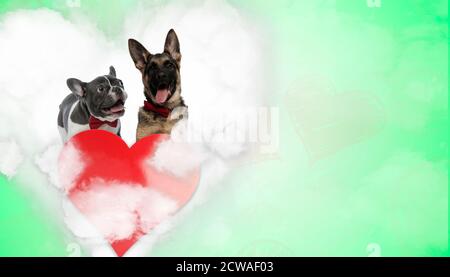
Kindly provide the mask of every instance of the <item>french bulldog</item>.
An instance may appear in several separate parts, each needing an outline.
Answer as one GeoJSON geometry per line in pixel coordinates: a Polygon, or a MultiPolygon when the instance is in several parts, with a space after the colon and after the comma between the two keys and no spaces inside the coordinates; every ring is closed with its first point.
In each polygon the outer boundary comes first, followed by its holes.
{"type": "Polygon", "coordinates": [[[116,77],[116,72],[113,66],[110,66],[108,75],[99,76],[90,82],[84,82],[74,78],[67,79],[67,85],[72,93],[65,97],[59,107],[59,112],[57,121],[59,130],[63,144],[73,136],[83,131],[95,129],[99,129],[108,131],[120,136],[120,132],[121,126],[119,118],[125,114],[125,104],[127,97],[122,81],[116,77]]]}

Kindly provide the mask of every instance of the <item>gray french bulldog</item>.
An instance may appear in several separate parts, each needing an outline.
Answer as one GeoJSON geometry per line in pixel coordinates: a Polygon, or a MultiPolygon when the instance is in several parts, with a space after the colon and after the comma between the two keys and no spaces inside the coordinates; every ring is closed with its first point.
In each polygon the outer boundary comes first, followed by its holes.
{"type": "Polygon", "coordinates": [[[58,122],[58,127],[63,142],[65,142],[75,135],[83,131],[94,129],[99,129],[108,131],[120,136],[120,132],[121,126],[119,118],[125,114],[125,103],[127,96],[122,81],[116,77],[116,72],[113,66],[110,66],[109,74],[97,77],[90,82],[83,82],[74,78],[67,79],[67,85],[72,92],[62,102],[59,107],[58,122]]]}

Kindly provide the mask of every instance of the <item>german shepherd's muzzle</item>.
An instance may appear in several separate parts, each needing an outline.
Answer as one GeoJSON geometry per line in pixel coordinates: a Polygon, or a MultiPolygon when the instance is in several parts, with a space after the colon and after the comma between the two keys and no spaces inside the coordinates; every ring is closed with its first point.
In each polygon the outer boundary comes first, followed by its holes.
{"type": "Polygon", "coordinates": [[[136,139],[138,140],[151,134],[164,133],[169,134],[173,126],[182,118],[187,116],[187,108],[181,96],[180,73],[180,64],[181,58],[179,41],[175,32],[172,28],[168,33],[165,42],[163,53],[155,54],[151,54],[137,41],[130,38],[128,42],[130,54],[134,62],[137,69],[141,71],[145,97],[144,106],[139,109],[136,139]]]}

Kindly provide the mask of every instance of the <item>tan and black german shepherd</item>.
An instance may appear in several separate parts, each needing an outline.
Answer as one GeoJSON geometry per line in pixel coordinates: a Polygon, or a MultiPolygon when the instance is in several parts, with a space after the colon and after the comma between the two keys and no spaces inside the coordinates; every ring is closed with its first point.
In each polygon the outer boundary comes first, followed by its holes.
{"type": "Polygon", "coordinates": [[[181,58],[179,41],[177,36],[172,28],[168,33],[166,38],[163,52],[158,54],[152,54],[148,52],[142,44],[132,38],[128,40],[129,51],[137,69],[141,72],[144,89],[144,95],[146,99],[144,102],[144,106],[139,109],[138,118],[138,123],[136,137],[137,141],[149,135],[161,133],[170,134],[173,126],[181,119],[187,116],[187,108],[181,96],[180,67],[181,58]]]}

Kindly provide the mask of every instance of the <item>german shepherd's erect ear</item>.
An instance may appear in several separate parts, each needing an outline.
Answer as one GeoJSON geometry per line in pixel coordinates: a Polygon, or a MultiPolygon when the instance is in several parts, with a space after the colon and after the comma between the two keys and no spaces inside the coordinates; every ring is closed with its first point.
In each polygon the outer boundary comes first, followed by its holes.
{"type": "MultiPolygon", "coordinates": [[[[142,73],[145,69],[146,65],[152,56],[146,48],[142,44],[137,41],[133,39],[128,40],[129,51],[137,69],[139,69],[142,73]]],[[[169,54],[179,65],[181,60],[180,46],[178,38],[174,30],[172,28],[168,33],[166,37],[164,48],[164,53],[169,54]]]]}
{"type": "Polygon", "coordinates": [[[166,37],[164,48],[164,52],[169,54],[177,63],[180,63],[181,59],[180,46],[178,38],[174,30],[172,28],[168,33],[166,37]]]}
{"type": "Polygon", "coordinates": [[[152,56],[141,43],[133,39],[129,39],[128,41],[129,51],[137,69],[138,69],[143,73],[145,69],[147,63],[151,57],[152,56]]]}

